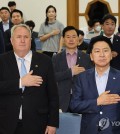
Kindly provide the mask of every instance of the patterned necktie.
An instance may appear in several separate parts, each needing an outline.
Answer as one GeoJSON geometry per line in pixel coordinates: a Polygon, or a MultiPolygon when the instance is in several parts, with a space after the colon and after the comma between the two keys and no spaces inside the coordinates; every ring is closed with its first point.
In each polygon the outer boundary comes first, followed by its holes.
{"type": "MultiPolygon", "coordinates": [[[[21,58],[20,57],[21,63],[21,68],[20,73],[20,77],[22,77],[27,74],[27,71],[24,63],[25,59],[21,58]]],[[[23,92],[24,90],[24,88],[26,87],[22,87],[23,92]]]]}

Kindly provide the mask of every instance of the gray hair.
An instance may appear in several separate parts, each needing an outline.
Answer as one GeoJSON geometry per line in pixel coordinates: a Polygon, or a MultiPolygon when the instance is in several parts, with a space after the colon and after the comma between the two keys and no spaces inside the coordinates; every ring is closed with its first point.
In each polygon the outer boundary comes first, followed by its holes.
{"type": "Polygon", "coordinates": [[[27,31],[28,29],[28,31],[30,34],[31,37],[31,31],[29,27],[25,24],[20,24],[18,25],[14,25],[11,29],[11,38],[13,36],[15,29],[19,27],[24,27],[27,31]]]}

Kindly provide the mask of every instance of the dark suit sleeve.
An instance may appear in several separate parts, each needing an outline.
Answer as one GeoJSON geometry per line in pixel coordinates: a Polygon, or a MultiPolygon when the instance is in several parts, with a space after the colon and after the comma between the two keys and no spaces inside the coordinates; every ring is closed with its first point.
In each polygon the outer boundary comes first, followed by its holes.
{"type": "Polygon", "coordinates": [[[49,62],[49,66],[48,64],[49,68],[47,78],[47,83],[48,95],[49,109],[49,117],[48,124],[49,126],[53,126],[58,127],[59,125],[59,101],[58,92],[57,85],[55,79],[53,68],[52,62],[49,62]]]}
{"type": "Polygon", "coordinates": [[[19,78],[10,79],[7,75],[10,75],[6,73],[6,69],[9,69],[5,67],[7,66],[4,65],[5,62],[3,61],[5,60],[1,54],[0,59],[0,64],[1,62],[0,67],[0,94],[5,94],[3,95],[12,94],[17,94],[15,93],[22,91],[17,89],[19,89],[19,78]]]}
{"type": "Polygon", "coordinates": [[[1,30],[0,33],[0,54],[4,53],[5,51],[5,47],[4,40],[1,30]]]}
{"type": "Polygon", "coordinates": [[[65,68],[67,69],[62,70],[60,66],[65,66],[63,65],[58,64],[60,63],[59,60],[60,60],[57,56],[56,54],[55,57],[54,55],[52,59],[53,63],[54,69],[56,80],[57,82],[62,81],[66,79],[71,79],[72,77],[72,72],[70,68],[65,68]]]}
{"type": "Polygon", "coordinates": [[[97,106],[97,99],[85,99],[84,94],[84,89],[82,88],[82,84],[83,84],[85,83],[81,83],[80,76],[81,75],[79,75],[74,85],[72,97],[70,105],[72,111],[78,113],[97,113],[99,110],[99,106],[97,106]]]}

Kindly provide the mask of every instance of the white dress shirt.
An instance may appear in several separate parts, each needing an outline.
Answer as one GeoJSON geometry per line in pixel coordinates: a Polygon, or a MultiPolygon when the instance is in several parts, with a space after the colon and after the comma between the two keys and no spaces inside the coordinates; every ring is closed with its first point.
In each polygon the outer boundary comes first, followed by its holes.
{"type": "MultiPolygon", "coordinates": [[[[27,73],[29,73],[31,64],[32,56],[32,51],[28,51],[30,52],[24,57],[25,61],[24,64],[25,62],[25,68],[26,66],[27,73]]],[[[22,57],[20,57],[15,53],[14,52],[16,59],[19,71],[19,75],[21,71],[21,62],[20,58],[22,57]]],[[[22,104],[20,108],[19,118],[21,121],[22,117],[22,104]]],[[[21,78],[20,80],[19,84],[19,88],[22,88],[21,82],[21,78]]]]}
{"type": "Polygon", "coordinates": [[[101,76],[99,76],[95,68],[95,75],[96,83],[99,96],[100,95],[105,91],[108,79],[108,78],[110,67],[104,72],[105,73],[101,76]]]}

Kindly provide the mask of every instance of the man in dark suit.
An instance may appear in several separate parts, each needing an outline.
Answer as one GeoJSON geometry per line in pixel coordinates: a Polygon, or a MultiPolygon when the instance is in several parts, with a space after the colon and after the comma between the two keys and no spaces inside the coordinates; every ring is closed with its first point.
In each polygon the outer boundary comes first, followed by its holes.
{"type": "Polygon", "coordinates": [[[82,52],[77,49],[77,46],[79,42],[79,33],[77,29],[76,29],[72,26],[67,26],[63,31],[63,38],[66,49],[60,53],[54,56],[53,57],[53,62],[56,79],[58,87],[59,95],[59,108],[64,112],[70,112],[69,108],[69,104],[72,92],[72,87],[74,84],[75,77],[80,73],[84,71],[92,66],[89,56],[89,55],[86,54],[82,52]]]}
{"type": "Polygon", "coordinates": [[[4,43],[4,48],[5,46],[5,38],[6,40],[5,35],[5,31],[11,28],[12,27],[12,23],[10,19],[10,12],[8,8],[6,7],[1,7],[0,10],[0,16],[2,21],[0,23],[0,29],[3,37],[4,43]]]}
{"type": "Polygon", "coordinates": [[[0,15],[2,20],[0,23],[0,29],[2,32],[4,36],[4,32],[12,27],[12,22],[10,20],[10,12],[8,8],[6,7],[1,7],[0,11],[0,15]]]}
{"type": "Polygon", "coordinates": [[[56,128],[59,124],[59,106],[58,99],[57,86],[54,77],[52,62],[50,58],[42,54],[35,52],[30,51],[31,43],[31,32],[28,26],[24,24],[14,25],[11,31],[11,42],[13,46],[13,50],[1,56],[0,57],[0,134],[55,134],[56,128]],[[22,64],[21,59],[25,60],[24,61],[24,68],[26,68],[27,74],[23,76],[20,75],[22,70],[21,66],[22,64]]]}
{"type": "Polygon", "coordinates": [[[111,67],[110,66],[110,61],[112,58],[111,43],[109,39],[103,36],[99,36],[95,38],[91,41],[90,48],[90,56],[95,65],[95,68],[90,69],[80,74],[79,75],[74,85],[73,95],[71,101],[70,105],[72,112],[82,114],[81,130],[81,134],[119,134],[120,132],[120,125],[117,125],[117,123],[120,123],[120,75],[120,71],[117,70],[111,67]]]}
{"type": "MultiPolygon", "coordinates": [[[[14,24],[12,25],[17,25],[23,23],[24,19],[23,21],[23,14],[21,10],[15,9],[11,12],[11,14],[10,15],[12,23],[14,24]]],[[[12,45],[10,40],[11,36],[11,28],[5,31],[5,48],[6,52],[11,51],[9,50],[13,50],[12,45]]]]}
{"type": "Polygon", "coordinates": [[[2,33],[1,29],[0,32],[0,54],[4,53],[5,51],[4,39],[2,33]]]}
{"type": "MultiPolygon", "coordinates": [[[[102,28],[104,32],[103,31],[103,36],[104,36],[110,39],[112,44],[112,53],[113,59],[111,60],[111,64],[110,64],[112,67],[117,69],[120,70],[120,61],[119,63],[120,59],[120,38],[119,36],[114,34],[116,26],[117,19],[112,15],[110,14],[106,14],[102,19],[102,28]]],[[[91,40],[92,42],[92,39],[91,40]]],[[[89,51],[88,52],[89,54],[89,51]]]]}

